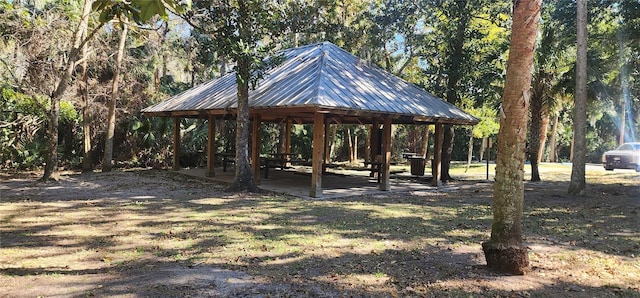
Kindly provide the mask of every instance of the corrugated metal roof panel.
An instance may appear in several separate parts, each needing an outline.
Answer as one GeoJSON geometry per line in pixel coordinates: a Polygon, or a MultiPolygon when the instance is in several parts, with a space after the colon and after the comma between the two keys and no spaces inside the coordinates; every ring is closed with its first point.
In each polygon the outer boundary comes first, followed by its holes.
{"type": "MultiPolygon", "coordinates": [[[[465,112],[420,88],[358,58],[329,42],[325,42],[281,51],[279,54],[285,57],[285,61],[268,72],[255,89],[249,92],[249,105],[256,108],[275,107],[292,107],[319,106],[330,108],[425,117],[444,120],[456,120],[453,122],[475,124],[478,120],[465,112]]],[[[153,113],[225,109],[236,107],[237,89],[234,72],[192,88],[162,102],[144,109],[144,113],[153,113]]]]}

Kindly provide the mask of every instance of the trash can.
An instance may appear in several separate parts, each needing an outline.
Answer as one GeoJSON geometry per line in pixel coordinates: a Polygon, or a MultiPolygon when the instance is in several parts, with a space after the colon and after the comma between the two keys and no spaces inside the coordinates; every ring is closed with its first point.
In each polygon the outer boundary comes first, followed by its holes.
{"type": "Polygon", "coordinates": [[[424,176],[425,172],[425,167],[426,165],[425,158],[421,157],[411,157],[410,159],[411,163],[410,165],[411,171],[411,175],[422,176],[424,176]]]}

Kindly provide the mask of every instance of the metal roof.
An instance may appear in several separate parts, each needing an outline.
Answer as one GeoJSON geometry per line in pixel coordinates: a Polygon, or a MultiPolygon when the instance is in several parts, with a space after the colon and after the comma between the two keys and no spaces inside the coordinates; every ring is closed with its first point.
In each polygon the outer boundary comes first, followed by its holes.
{"type": "MultiPolygon", "coordinates": [[[[310,108],[329,113],[333,111],[345,111],[358,115],[369,113],[409,118],[416,122],[423,122],[461,124],[476,124],[478,119],[422,89],[387,72],[357,57],[329,42],[324,42],[280,51],[279,55],[284,56],[284,61],[266,73],[254,90],[249,90],[249,105],[252,110],[267,108],[310,108]]],[[[158,116],[192,112],[203,113],[222,110],[236,109],[237,88],[234,72],[221,77],[201,84],[159,103],[143,109],[142,113],[158,116]]]]}

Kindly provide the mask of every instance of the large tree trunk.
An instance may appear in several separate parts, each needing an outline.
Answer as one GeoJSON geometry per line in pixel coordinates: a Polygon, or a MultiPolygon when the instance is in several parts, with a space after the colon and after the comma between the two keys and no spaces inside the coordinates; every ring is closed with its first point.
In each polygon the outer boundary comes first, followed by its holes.
{"type": "MultiPolygon", "coordinates": [[[[236,161],[235,177],[227,190],[237,192],[243,191],[258,192],[248,157],[249,137],[249,114],[248,91],[248,80],[243,81],[237,77],[238,85],[238,109],[236,123],[236,143],[235,141],[236,150],[235,163],[236,161]]],[[[248,69],[248,60],[246,57],[243,62],[238,61],[238,69],[247,75],[247,79],[249,74],[248,69]]]]}
{"type": "Polygon", "coordinates": [[[112,168],[113,148],[113,141],[115,132],[116,112],[116,106],[122,59],[123,59],[126,39],[128,31],[128,19],[120,22],[122,26],[122,31],[120,37],[117,55],[116,56],[116,63],[112,85],[111,96],[109,104],[108,121],[108,125],[106,135],[104,155],[102,165],[102,172],[110,172],[112,168]]]}
{"type": "Polygon", "coordinates": [[[577,45],[576,78],[576,87],[574,103],[574,138],[571,180],[569,186],[568,193],[571,195],[584,195],[586,187],[585,171],[587,151],[586,146],[586,131],[587,109],[587,0],[577,0],[577,45]]]}
{"type": "MultiPolygon", "coordinates": [[[[228,189],[235,192],[244,191],[257,192],[258,190],[249,162],[248,155],[249,131],[249,82],[251,75],[251,57],[245,54],[240,56],[237,62],[237,69],[236,80],[238,88],[238,96],[236,124],[236,163],[235,176],[228,189]]],[[[241,38],[251,36],[251,25],[247,24],[250,20],[248,14],[248,10],[247,3],[243,1],[238,1],[240,15],[237,21],[241,24],[239,33],[241,38]]],[[[259,162],[259,159],[252,162],[259,162]]]]}
{"type": "Polygon", "coordinates": [[[526,143],[528,108],[529,103],[531,79],[531,71],[533,62],[537,32],[542,0],[520,0],[514,2],[510,48],[503,99],[498,140],[498,155],[496,161],[496,171],[492,209],[493,213],[493,222],[490,240],[482,244],[487,264],[492,269],[513,274],[523,274],[528,270],[529,264],[527,248],[522,242],[521,220],[524,202],[524,170],[526,143]]]}
{"type": "MultiPolygon", "coordinates": [[[[91,39],[98,29],[102,27],[103,23],[101,23],[89,34],[84,38],[82,38],[83,33],[82,26],[78,26],[74,34],[74,43],[69,53],[66,61],[62,69],[60,79],[54,91],[50,96],[50,109],[49,113],[47,139],[47,157],[43,176],[40,180],[45,181],[50,180],[53,174],[57,169],[58,161],[58,154],[57,150],[58,144],[58,124],[60,108],[60,101],[66,90],[71,79],[75,64],[80,53],[80,49],[83,47],[87,40],[91,39]]],[[[86,7],[90,8],[92,4],[90,0],[86,0],[83,7],[84,12],[86,7]]],[[[88,13],[82,16],[83,21],[88,17],[88,13]]]]}

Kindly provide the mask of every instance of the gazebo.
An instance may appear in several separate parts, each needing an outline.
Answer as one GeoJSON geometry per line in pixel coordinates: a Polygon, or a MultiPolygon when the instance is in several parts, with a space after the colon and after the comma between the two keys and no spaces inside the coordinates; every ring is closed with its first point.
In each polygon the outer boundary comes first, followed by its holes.
{"type": "MultiPolygon", "coordinates": [[[[254,89],[249,91],[249,103],[252,126],[252,167],[257,180],[260,176],[260,126],[262,122],[286,123],[285,153],[289,153],[291,124],[313,124],[313,139],[312,168],[310,197],[322,197],[322,174],[326,156],[328,128],[330,123],[343,124],[363,124],[372,125],[375,132],[381,128],[382,134],[371,133],[371,157],[381,156],[381,190],[390,190],[391,124],[434,124],[436,128],[434,158],[432,165],[433,182],[436,186],[440,177],[440,157],[443,135],[443,125],[474,125],[478,123],[478,119],[422,89],[395,76],[357,57],[329,42],[325,42],[279,51],[278,56],[284,57],[283,62],[267,72],[254,89]]],[[[141,110],[147,116],[174,117],[174,169],[179,169],[179,154],[180,142],[179,119],[183,117],[208,118],[207,176],[214,176],[215,144],[215,119],[235,117],[237,104],[237,87],[234,73],[229,73],[221,77],[198,85],[164,101],[141,110]]]]}

